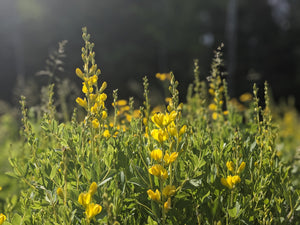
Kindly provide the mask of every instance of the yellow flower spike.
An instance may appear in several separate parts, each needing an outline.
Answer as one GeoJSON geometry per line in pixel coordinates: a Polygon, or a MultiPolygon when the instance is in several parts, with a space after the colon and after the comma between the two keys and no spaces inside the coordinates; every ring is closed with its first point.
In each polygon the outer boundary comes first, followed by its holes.
{"type": "Polygon", "coordinates": [[[84,99],[83,99],[79,97],[78,98],[77,96],[76,101],[78,104],[86,109],[87,109],[87,102],[86,98],[84,99]]]}
{"type": "Polygon", "coordinates": [[[90,203],[86,208],[86,212],[85,210],[86,215],[89,220],[96,216],[97,215],[102,211],[102,206],[98,205],[100,204],[90,203]]]}
{"type": "Polygon", "coordinates": [[[169,199],[164,203],[164,208],[165,212],[168,212],[171,208],[171,198],[167,198],[169,199]]]}
{"type": "Polygon", "coordinates": [[[84,79],[84,75],[82,71],[78,68],[76,68],[76,72],[75,70],[77,76],[82,79],[84,79]]]}
{"type": "Polygon", "coordinates": [[[97,189],[97,184],[98,183],[94,182],[90,185],[89,189],[89,193],[92,195],[94,195],[96,193],[97,189]]]}
{"type": "Polygon", "coordinates": [[[59,189],[58,187],[56,192],[59,197],[63,199],[64,197],[63,190],[60,186],[59,189]]]}
{"type": "Polygon", "coordinates": [[[161,198],[161,195],[158,189],[157,188],[155,192],[153,192],[150,188],[147,192],[148,195],[150,199],[154,200],[155,201],[160,202],[161,198]]]}
{"type": "Polygon", "coordinates": [[[173,162],[177,159],[178,155],[178,152],[173,152],[170,156],[167,152],[166,155],[165,153],[164,160],[167,165],[173,162]]]}
{"type": "Polygon", "coordinates": [[[106,111],[102,111],[102,117],[100,118],[105,119],[107,118],[107,112],[106,111]]]}
{"type": "Polygon", "coordinates": [[[225,116],[229,114],[229,112],[230,111],[227,110],[223,111],[223,115],[225,115],[225,116]]]}
{"type": "Polygon", "coordinates": [[[168,133],[163,130],[159,129],[153,129],[151,132],[151,136],[156,140],[161,143],[166,140],[168,139],[168,133]]]}
{"type": "Polygon", "coordinates": [[[0,225],[2,225],[6,219],[6,217],[2,212],[0,215],[0,225]]]}
{"type": "Polygon", "coordinates": [[[230,189],[234,188],[233,187],[231,182],[231,178],[230,181],[230,183],[228,183],[229,178],[228,180],[229,175],[227,178],[228,179],[222,178],[221,179],[221,184],[224,186],[229,188],[230,189]]]}
{"type": "Polygon", "coordinates": [[[151,174],[158,177],[159,178],[164,180],[168,178],[168,173],[166,169],[164,168],[163,167],[163,166],[159,164],[156,164],[154,165],[147,171],[151,174]]]}
{"type": "Polygon", "coordinates": [[[163,189],[162,194],[167,197],[172,196],[174,195],[176,191],[176,187],[173,185],[168,185],[163,189]]]}
{"type": "Polygon", "coordinates": [[[158,149],[153,150],[150,154],[151,158],[157,161],[161,161],[163,156],[163,154],[162,150],[158,149]]]}
{"type": "Polygon", "coordinates": [[[100,125],[99,121],[97,120],[99,119],[94,119],[92,122],[92,127],[95,129],[99,127],[100,125]]]}
{"type": "Polygon", "coordinates": [[[227,161],[226,166],[229,171],[234,172],[235,171],[235,167],[233,162],[231,161],[227,161]]]}
{"type": "Polygon", "coordinates": [[[243,161],[240,165],[238,169],[237,174],[239,174],[245,169],[246,163],[243,161]]]}
{"type": "Polygon", "coordinates": [[[106,138],[109,138],[111,135],[109,131],[110,130],[106,130],[103,132],[103,136],[106,138]]]}
{"type": "Polygon", "coordinates": [[[89,193],[81,193],[78,198],[78,202],[83,206],[86,208],[90,203],[91,201],[91,194],[89,193]]]}

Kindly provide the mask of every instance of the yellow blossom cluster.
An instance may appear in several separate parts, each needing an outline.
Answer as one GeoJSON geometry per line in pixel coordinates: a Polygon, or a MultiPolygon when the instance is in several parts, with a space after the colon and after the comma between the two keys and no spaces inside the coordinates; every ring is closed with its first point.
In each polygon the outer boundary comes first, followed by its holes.
{"type": "Polygon", "coordinates": [[[157,129],[153,129],[151,132],[151,136],[157,141],[161,144],[165,141],[171,137],[173,137],[180,141],[182,136],[186,131],[188,126],[184,125],[180,128],[177,128],[177,127],[174,121],[180,114],[174,111],[173,111],[169,113],[160,113],[154,114],[151,118],[152,122],[156,125],[157,129]]]}
{"type": "Polygon", "coordinates": [[[160,189],[156,189],[155,192],[153,190],[149,189],[147,193],[150,199],[160,204],[162,208],[164,213],[168,212],[171,208],[171,197],[176,193],[176,187],[171,183],[173,182],[171,173],[172,173],[173,164],[177,159],[179,155],[179,152],[177,148],[174,148],[175,143],[179,143],[182,139],[183,135],[186,133],[187,129],[186,125],[181,126],[177,125],[179,119],[181,115],[179,110],[181,106],[177,107],[175,111],[174,106],[171,99],[167,99],[169,104],[167,108],[168,112],[163,113],[161,112],[155,113],[151,116],[151,120],[155,126],[150,133],[151,137],[156,141],[157,147],[151,150],[150,154],[153,164],[148,170],[150,174],[158,178],[160,185],[160,189]],[[167,178],[170,182],[166,184],[167,178]]]}
{"type": "Polygon", "coordinates": [[[80,194],[78,198],[78,202],[85,208],[85,212],[87,220],[89,221],[102,211],[102,206],[99,206],[101,205],[90,202],[92,201],[92,196],[96,193],[97,189],[97,185],[96,182],[93,182],[90,186],[89,190],[86,194],[85,192],[80,194]]]}
{"type": "Polygon", "coordinates": [[[241,179],[239,175],[245,168],[246,164],[245,162],[242,162],[238,168],[237,169],[232,161],[227,161],[226,166],[229,171],[233,174],[233,176],[231,175],[227,176],[225,180],[225,178],[221,178],[221,181],[222,185],[226,186],[227,188],[231,189],[235,188],[236,185],[241,182],[241,179]]]}

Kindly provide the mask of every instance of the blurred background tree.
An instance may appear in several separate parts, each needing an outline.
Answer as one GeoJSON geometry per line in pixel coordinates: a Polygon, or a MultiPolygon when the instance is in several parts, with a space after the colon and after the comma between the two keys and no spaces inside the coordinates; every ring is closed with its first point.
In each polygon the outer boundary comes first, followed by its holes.
{"type": "MultiPolygon", "coordinates": [[[[80,81],[74,74],[75,68],[81,66],[81,27],[86,26],[92,35],[92,41],[95,42],[96,60],[102,71],[102,80],[108,81],[110,94],[113,89],[119,88],[119,95],[123,98],[130,96],[141,96],[140,87],[142,77],[146,75],[152,80],[156,72],[168,72],[172,70],[181,84],[181,94],[185,93],[187,84],[193,80],[193,59],[199,59],[199,63],[202,79],[209,75],[210,65],[214,49],[224,42],[225,70],[229,71],[230,92],[234,97],[252,88],[253,81],[263,85],[264,80],[269,81],[276,99],[290,95],[299,96],[300,72],[300,44],[298,39],[300,30],[300,4],[298,0],[262,0],[258,1],[244,0],[213,0],[209,1],[197,0],[182,1],[178,0],[87,0],[83,1],[79,0],[0,0],[0,60],[1,64],[0,81],[0,98],[11,103],[17,103],[13,95],[13,89],[19,89],[18,94],[24,89],[36,90],[29,84],[45,82],[34,74],[45,67],[45,62],[50,52],[57,47],[57,43],[63,40],[69,40],[65,50],[64,71],[58,75],[71,80],[79,85],[80,81]]],[[[295,103],[300,107],[300,99],[295,103]]]]}

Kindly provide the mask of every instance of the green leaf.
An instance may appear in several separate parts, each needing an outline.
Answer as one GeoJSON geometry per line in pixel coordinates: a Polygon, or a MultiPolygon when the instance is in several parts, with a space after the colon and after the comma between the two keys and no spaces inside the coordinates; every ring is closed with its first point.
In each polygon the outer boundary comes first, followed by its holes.
{"type": "Polygon", "coordinates": [[[228,213],[230,217],[235,218],[237,215],[237,208],[235,207],[231,209],[228,209],[228,213]]]}
{"type": "Polygon", "coordinates": [[[19,214],[15,214],[12,219],[12,224],[17,225],[18,224],[22,224],[22,218],[19,214]]]}

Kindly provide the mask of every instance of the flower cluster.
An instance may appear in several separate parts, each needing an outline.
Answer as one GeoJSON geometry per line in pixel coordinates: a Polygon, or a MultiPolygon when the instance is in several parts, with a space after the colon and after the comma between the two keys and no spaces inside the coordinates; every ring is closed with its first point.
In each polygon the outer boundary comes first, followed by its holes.
{"type": "Polygon", "coordinates": [[[241,182],[241,179],[239,175],[245,168],[246,164],[245,162],[242,162],[238,168],[237,169],[232,161],[227,161],[226,166],[229,171],[233,174],[233,176],[231,175],[227,176],[227,178],[221,178],[221,181],[222,185],[226,186],[227,188],[231,189],[235,188],[236,185],[241,182]]]}
{"type": "Polygon", "coordinates": [[[85,192],[80,194],[78,198],[78,202],[85,208],[85,212],[87,221],[89,221],[102,211],[102,206],[98,205],[100,204],[91,203],[92,197],[95,193],[97,190],[97,185],[94,181],[90,186],[89,190],[86,194],[85,192]]]}

